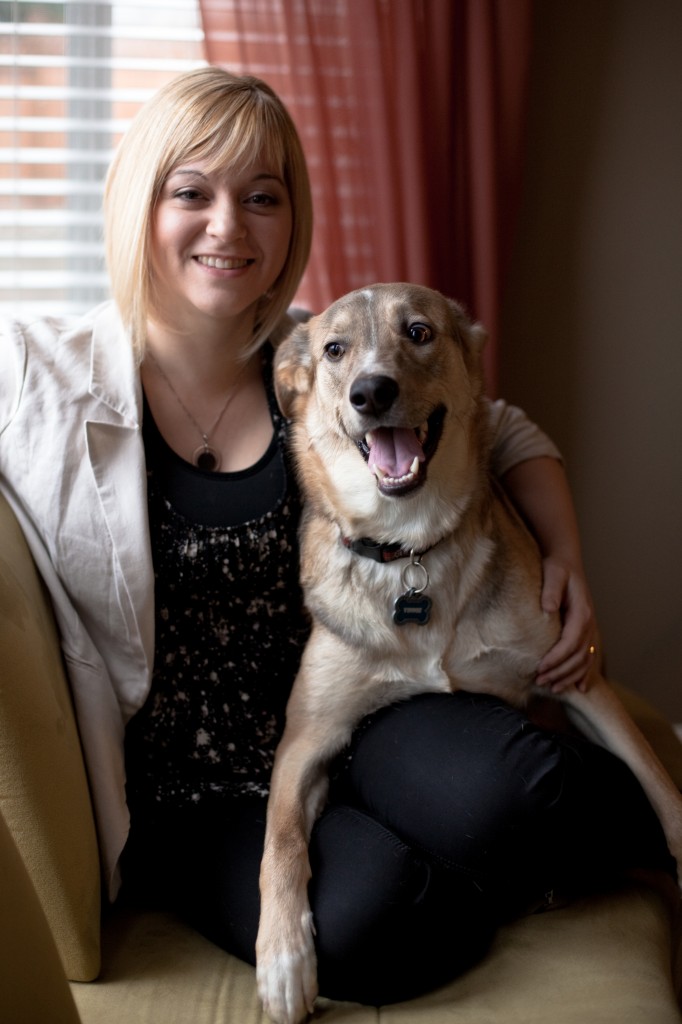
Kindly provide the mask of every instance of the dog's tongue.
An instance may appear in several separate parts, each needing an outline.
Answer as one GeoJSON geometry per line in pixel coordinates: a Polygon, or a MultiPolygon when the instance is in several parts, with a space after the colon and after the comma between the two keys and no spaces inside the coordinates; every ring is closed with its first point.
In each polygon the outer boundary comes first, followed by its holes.
{"type": "Polygon", "coordinates": [[[370,469],[379,468],[383,474],[394,478],[398,478],[408,474],[415,457],[418,456],[420,463],[425,458],[421,445],[413,429],[405,428],[377,428],[372,434],[368,463],[370,469]]]}

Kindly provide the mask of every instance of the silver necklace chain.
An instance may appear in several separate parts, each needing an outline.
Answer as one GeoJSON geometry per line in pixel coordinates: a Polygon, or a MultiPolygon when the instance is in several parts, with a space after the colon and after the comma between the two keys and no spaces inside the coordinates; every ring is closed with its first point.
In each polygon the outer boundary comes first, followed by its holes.
{"type": "Polygon", "coordinates": [[[196,429],[204,442],[193,453],[193,464],[203,470],[217,472],[222,462],[220,452],[210,444],[210,440],[217,429],[230,403],[236,392],[239,381],[248,363],[241,368],[211,429],[205,432],[185,404],[173,385],[170,379],[151,351],[148,350],[148,354],[155,367],[186,416],[196,429]]]}

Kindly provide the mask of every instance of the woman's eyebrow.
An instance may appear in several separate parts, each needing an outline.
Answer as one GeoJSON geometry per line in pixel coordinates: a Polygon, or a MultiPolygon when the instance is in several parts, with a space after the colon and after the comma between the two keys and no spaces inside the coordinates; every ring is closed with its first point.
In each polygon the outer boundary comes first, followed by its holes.
{"type": "Polygon", "coordinates": [[[179,175],[183,175],[199,177],[205,179],[207,178],[206,174],[199,170],[194,168],[189,167],[187,168],[176,168],[171,171],[168,176],[170,178],[179,175]]]}
{"type": "MultiPolygon", "coordinates": [[[[196,168],[188,167],[180,167],[171,171],[168,176],[170,178],[181,175],[197,177],[208,181],[209,175],[196,168]]],[[[274,181],[283,186],[285,183],[281,176],[275,173],[264,171],[254,175],[249,182],[274,181]]]]}
{"type": "Polygon", "coordinates": [[[271,180],[279,183],[283,185],[284,182],[280,175],[274,173],[268,172],[263,172],[254,176],[253,181],[271,180]]]}

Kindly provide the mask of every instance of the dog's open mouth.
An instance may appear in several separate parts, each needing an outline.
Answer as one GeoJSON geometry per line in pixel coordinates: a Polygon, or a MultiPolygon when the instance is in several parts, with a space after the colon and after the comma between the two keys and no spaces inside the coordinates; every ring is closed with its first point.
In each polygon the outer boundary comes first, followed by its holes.
{"type": "Polygon", "coordinates": [[[441,436],[446,409],[442,406],[437,408],[425,422],[415,428],[399,427],[379,427],[368,432],[362,440],[356,444],[376,478],[379,490],[386,495],[399,496],[408,493],[423,483],[426,477],[426,467],[437,447],[441,436]]]}

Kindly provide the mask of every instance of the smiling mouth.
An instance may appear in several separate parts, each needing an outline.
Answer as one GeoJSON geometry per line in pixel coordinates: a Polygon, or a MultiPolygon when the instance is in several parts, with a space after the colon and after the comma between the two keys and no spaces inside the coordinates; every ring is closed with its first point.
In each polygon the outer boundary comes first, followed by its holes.
{"type": "Polygon", "coordinates": [[[380,427],[367,433],[356,445],[376,478],[378,489],[387,496],[403,496],[425,482],[427,465],[436,450],[442,434],[445,412],[445,406],[439,406],[424,423],[415,428],[391,427],[380,427]]]}
{"type": "Polygon", "coordinates": [[[232,270],[241,269],[253,263],[254,259],[240,259],[234,258],[228,259],[209,256],[197,256],[195,258],[201,265],[220,270],[232,270]]]}

